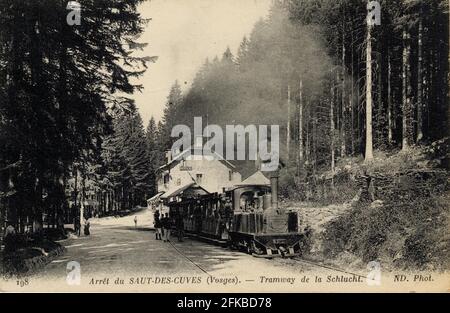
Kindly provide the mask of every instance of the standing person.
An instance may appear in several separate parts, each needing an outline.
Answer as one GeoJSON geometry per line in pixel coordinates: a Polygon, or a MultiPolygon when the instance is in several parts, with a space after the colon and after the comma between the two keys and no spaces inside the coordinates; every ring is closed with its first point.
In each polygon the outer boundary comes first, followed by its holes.
{"type": "Polygon", "coordinates": [[[178,241],[181,242],[183,241],[184,233],[184,224],[183,217],[181,212],[179,212],[176,217],[176,221],[175,222],[177,231],[178,241]]]}
{"type": "Polygon", "coordinates": [[[89,236],[90,234],[90,222],[88,218],[86,218],[84,224],[84,234],[85,236],[89,236]]]}
{"type": "Polygon", "coordinates": [[[233,207],[231,199],[227,198],[226,201],[224,208],[224,213],[225,227],[222,234],[222,238],[228,238],[228,236],[229,232],[232,227],[233,219],[233,207]]]}
{"type": "Polygon", "coordinates": [[[162,239],[165,243],[166,241],[166,229],[167,219],[164,213],[162,213],[161,216],[161,221],[162,235],[162,239]]]}
{"type": "Polygon", "coordinates": [[[75,233],[79,238],[81,235],[81,224],[80,217],[77,215],[75,218],[74,223],[74,227],[75,233]]]}
{"type": "Polygon", "coordinates": [[[16,237],[16,233],[15,229],[13,225],[9,223],[7,223],[8,225],[5,230],[4,237],[5,252],[11,252],[15,251],[16,237]]]}
{"type": "Polygon", "coordinates": [[[136,215],[134,218],[135,230],[137,228],[137,224],[138,220],[136,215]]]}
{"type": "Polygon", "coordinates": [[[162,227],[159,210],[156,210],[154,214],[154,222],[155,232],[156,240],[162,240],[162,233],[161,229],[162,227]]]}
{"type": "Polygon", "coordinates": [[[162,221],[164,223],[162,223],[164,234],[164,242],[170,242],[171,229],[172,223],[170,217],[168,213],[165,213],[164,217],[162,221]]]}
{"type": "Polygon", "coordinates": [[[58,231],[62,234],[65,234],[64,223],[64,219],[62,215],[58,215],[57,222],[58,231]]]}

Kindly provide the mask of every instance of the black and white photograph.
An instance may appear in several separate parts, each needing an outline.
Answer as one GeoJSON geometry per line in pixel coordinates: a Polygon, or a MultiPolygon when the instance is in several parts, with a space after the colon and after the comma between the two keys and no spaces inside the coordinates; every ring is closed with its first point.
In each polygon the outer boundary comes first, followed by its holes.
{"type": "MultiPolygon", "coordinates": [[[[222,293],[427,292],[450,293],[449,82],[449,0],[0,0],[0,293],[70,292],[222,293]]],[[[239,299],[239,306],[271,308],[270,297],[239,299]]],[[[199,307],[208,310],[218,303],[196,302],[185,297],[178,304],[179,308],[199,307]]]]}

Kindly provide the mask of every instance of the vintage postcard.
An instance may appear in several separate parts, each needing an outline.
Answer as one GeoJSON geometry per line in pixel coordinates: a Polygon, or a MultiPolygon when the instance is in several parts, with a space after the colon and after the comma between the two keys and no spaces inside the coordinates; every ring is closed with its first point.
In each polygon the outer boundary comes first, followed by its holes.
{"type": "Polygon", "coordinates": [[[405,292],[450,292],[449,98],[449,2],[445,0],[365,1],[361,0],[1,0],[0,5],[0,292],[151,292],[196,293],[405,292]]]}

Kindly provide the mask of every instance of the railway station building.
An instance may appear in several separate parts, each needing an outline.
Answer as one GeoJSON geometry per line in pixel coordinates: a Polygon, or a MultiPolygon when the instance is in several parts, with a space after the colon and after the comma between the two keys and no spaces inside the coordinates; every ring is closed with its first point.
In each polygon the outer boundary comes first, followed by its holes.
{"type": "Polygon", "coordinates": [[[231,162],[226,160],[220,155],[213,152],[213,155],[205,156],[201,155],[201,153],[195,154],[195,146],[180,153],[174,158],[169,150],[166,155],[168,162],[159,168],[157,174],[157,194],[148,200],[148,206],[155,210],[157,209],[163,212],[167,210],[166,203],[173,200],[177,196],[197,193],[201,194],[208,193],[221,193],[225,190],[234,186],[250,184],[270,185],[269,179],[260,171],[256,170],[255,164],[253,163],[252,169],[247,169],[244,174],[244,180],[241,172],[241,168],[231,162]]]}
{"type": "Polygon", "coordinates": [[[200,186],[210,193],[218,193],[223,192],[223,188],[228,188],[243,181],[241,175],[237,170],[235,165],[224,159],[219,155],[213,153],[213,158],[200,155],[195,155],[193,151],[185,150],[172,159],[171,152],[167,152],[167,163],[159,168],[158,175],[157,186],[158,192],[164,192],[168,194],[193,182],[200,186]]]}

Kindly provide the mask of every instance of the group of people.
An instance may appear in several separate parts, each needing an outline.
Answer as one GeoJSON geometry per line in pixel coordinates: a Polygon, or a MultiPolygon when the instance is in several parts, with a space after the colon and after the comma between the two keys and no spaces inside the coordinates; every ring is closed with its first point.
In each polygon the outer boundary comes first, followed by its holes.
{"type": "Polygon", "coordinates": [[[184,234],[184,230],[183,219],[181,215],[176,215],[175,220],[175,224],[172,217],[167,213],[161,215],[158,209],[154,215],[154,226],[156,231],[155,235],[157,240],[162,240],[165,242],[170,242],[170,239],[173,226],[175,226],[178,239],[179,242],[183,241],[184,234]]]}
{"type": "MultiPolygon", "coordinates": [[[[5,252],[12,252],[16,250],[17,246],[18,238],[19,234],[16,231],[16,229],[10,221],[6,221],[6,225],[9,225],[5,229],[3,236],[3,240],[4,248],[5,252]]],[[[90,236],[91,233],[90,228],[90,223],[89,218],[83,219],[83,228],[79,216],[74,218],[74,227],[75,235],[80,236],[82,229],[85,236],[90,236]]],[[[62,227],[63,232],[64,230],[64,223],[58,221],[58,227],[62,227]]],[[[27,234],[31,230],[24,230],[27,234]]]]}
{"type": "MultiPolygon", "coordinates": [[[[74,220],[74,229],[75,233],[77,236],[81,236],[81,228],[82,230],[80,218],[79,216],[76,216],[74,220]]],[[[85,237],[90,235],[90,223],[89,218],[84,218],[83,228],[85,237]]]]}

